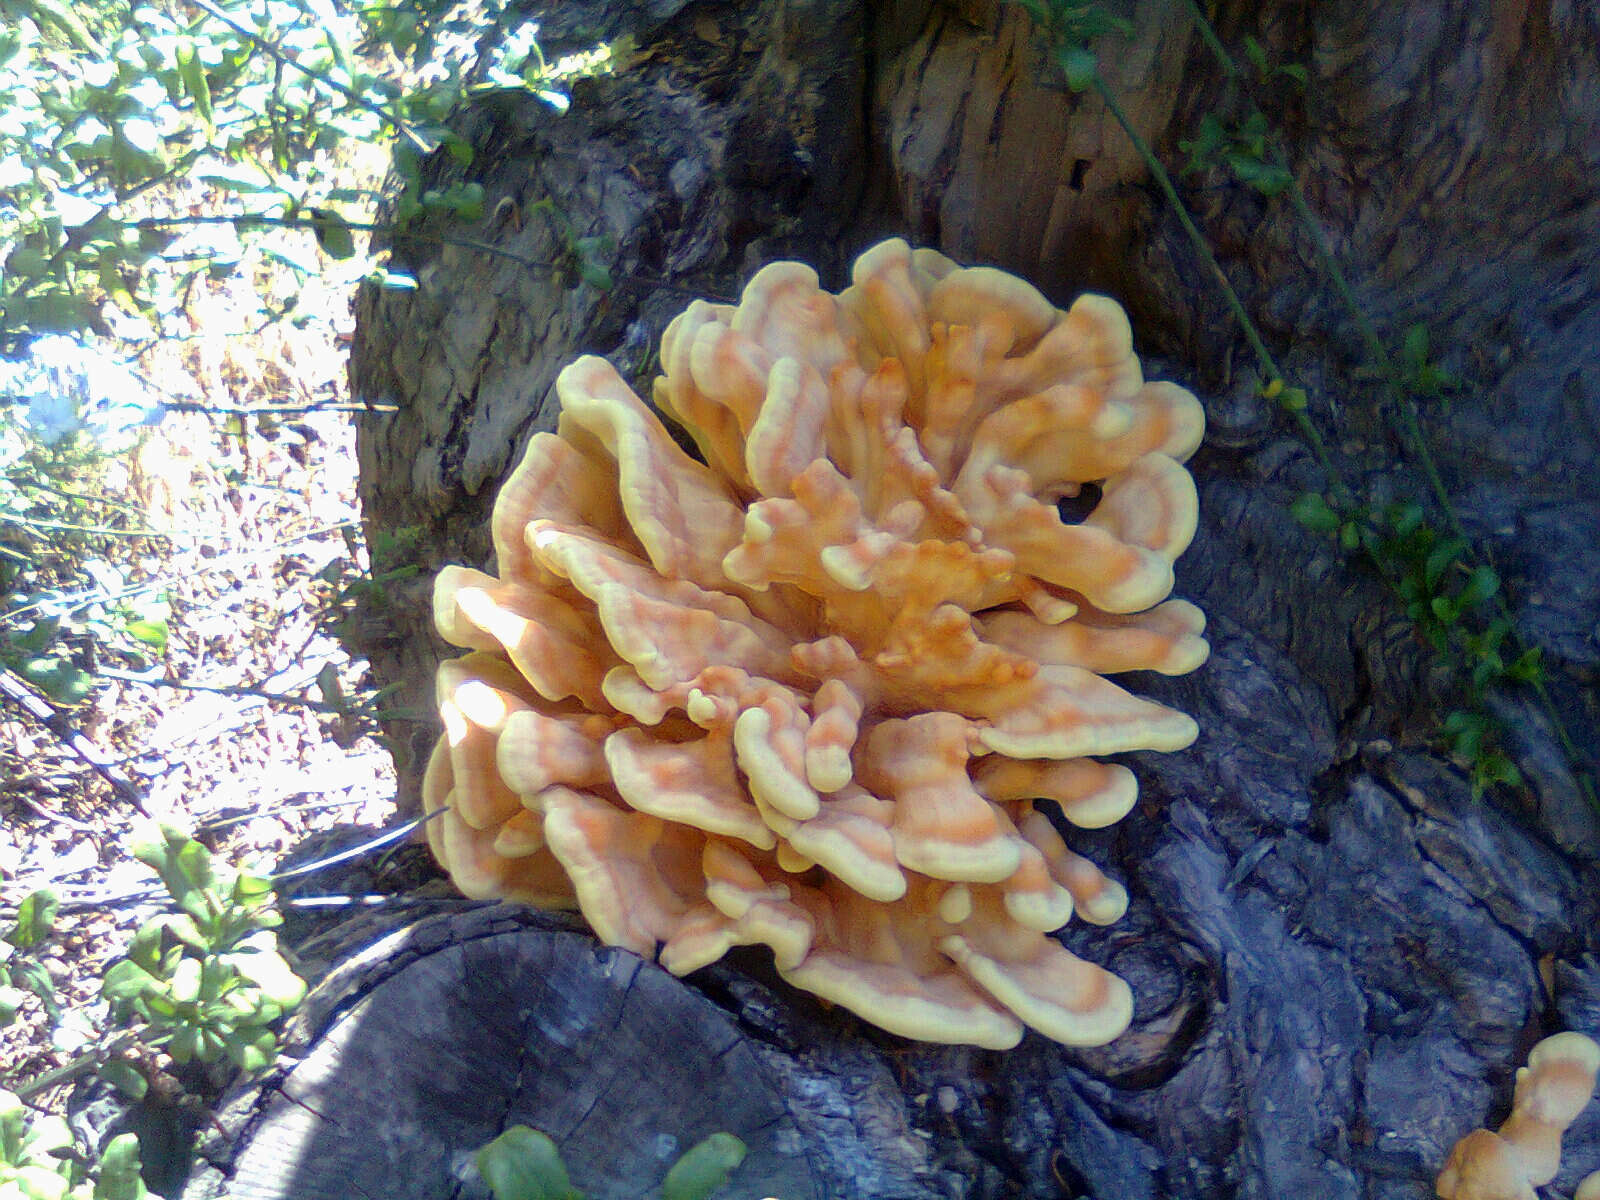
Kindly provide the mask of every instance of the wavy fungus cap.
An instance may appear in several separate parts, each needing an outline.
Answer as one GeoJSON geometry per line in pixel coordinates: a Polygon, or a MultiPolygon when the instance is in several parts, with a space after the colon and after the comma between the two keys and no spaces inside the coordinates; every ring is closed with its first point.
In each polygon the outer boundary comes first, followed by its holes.
{"type": "Polygon", "coordinates": [[[424,784],[432,848],[464,894],[579,907],[599,936],[686,974],[741,944],[767,944],[787,980],[904,1037],[1008,1049],[1029,1026],[1065,1044],[1102,1045],[1127,1027],[1133,1004],[1127,984],[1049,937],[1075,912],[1097,924],[1121,917],[1127,894],[1069,847],[1036,800],[1052,800],[1073,824],[1099,828],[1121,819],[1136,797],[1131,772],[1094,756],[1187,747],[1198,731],[1191,718],[1126,692],[1103,676],[1133,670],[1188,673],[1207,657],[1200,610],[1167,594],[1196,524],[1196,489],[1182,464],[1201,441],[1202,408],[1182,387],[1143,381],[1124,311],[1107,298],[1086,295],[1063,313],[1022,280],[890,240],[862,254],[842,295],[824,292],[809,266],[781,261],[759,271],[736,306],[696,301],[666,329],[654,402],[691,437],[704,462],[687,454],[605,360],[585,356],[561,373],[558,433],[536,435],[493,510],[499,577],[451,566],[436,580],[435,617],[443,637],[472,653],[441,666],[437,691],[445,729],[424,784]],[[1063,521],[1058,500],[1095,501],[1081,522],[1063,521]]]}

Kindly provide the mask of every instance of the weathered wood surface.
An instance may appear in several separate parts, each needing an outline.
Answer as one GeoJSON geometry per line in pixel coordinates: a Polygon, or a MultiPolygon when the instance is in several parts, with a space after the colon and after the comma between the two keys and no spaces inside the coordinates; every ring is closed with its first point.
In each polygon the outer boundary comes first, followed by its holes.
{"type": "MultiPolygon", "coordinates": [[[[419,289],[361,297],[353,377],[359,395],[401,407],[362,423],[363,492],[373,527],[418,529],[420,566],[487,560],[486,514],[495,486],[533,431],[553,424],[553,375],[578,352],[601,352],[644,381],[659,331],[691,293],[730,296],[764,260],[804,257],[836,287],[853,252],[891,232],[1029,275],[1063,302],[1085,287],[1112,292],[1132,310],[1141,345],[1206,399],[1211,435],[1193,464],[1202,493],[1201,534],[1178,567],[1179,590],[1209,612],[1214,658],[1194,677],[1137,684],[1197,716],[1203,739],[1184,754],[1131,756],[1144,800],[1119,828],[1081,840],[1133,893],[1131,914],[1111,930],[1069,929],[1069,945],[1129,976],[1139,1000],[1134,1031],[1104,1051],[1072,1052],[1031,1039],[1009,1056],[904,1045],[722,966],[695,981],[752,1038],[804,1140],[825,1182],[886,1165],[881,1196],[1424,1197],[1451,1141],[1506,1110],[1512,1070],[1538,1035],[1560,1025],[1600,1034],[1600,831],[1544,721],[1523,697],[1502,700],[1527,789],[1475,801],[1456,767],[1423,748],[1453,690],[1374,578],[1290,518],[1287,502],[1322,483],[1313,461],[1266,401],[1214,289],[1098,101],[1061,92],[1027,39],[1021,13],[989,4],[659,1],[631,6],[563,2],[545,14],[546,51],[632,30],[640,50],[620,75],[583,84],[563,117],[529,100],[487,102],[465,122],[493,216],[471,234],[531,263],[562,261],[564,235],[538,204],[548,197],[582,235],[614,237],[618,287],[605,294],[509,258],[417,240],[398,248],[419,289]]],[[[1600,18],[1591,5],[1348,1],[1221,6],[1224,37],[1254,33],[1275,58],[1306,63],[1311,85],[1263,97],[1285,111],[1291,161],[1362,302],[1391,343],[1414,321],[1429,325],[1435,353],[1471,387],[1423,417],[1466,525],[1493,553],[1519,621],[1545,649],[1553,693],[1593,770],[1600,717],[1600,254],[1600,18]]],[[[1422,492],[1416,464],[1387,430],[1394,415],[1360,374],[1358,341],[1286,207],[1205,175],[1184,192],[1350,474],[1378,501],[1422,492]]],[[[1176,2],[1139,0],[1124,7],[1141,32],[1103,57],[1142,132],[1169,163],[1223,88],[1176,2]]],[[[424,579],[374,617],[373,662],[425,709],[433,656],[424,579]]],[[[1572,1134],[1557,1196],[1600,1163],[1600,1114],[1591,1109],[1572,1134]]],[[[435,735],[424,721],[395,731],[419,750],[435,735]]]]}
{"type": "MultiPolygon", "coordinates": [[[[473,1163],[473,1152],[513,1124],[530,1124],[550,1134],[579,1173],[576,1182],[594,1200],[628,1200],[650,1193],[679,1154],[719,1129],[735,1132],[750,1149],[741,1176],[760,1185],[744,1191],[810,1200],[824,1197],[805,1140],[750,1041],[720,1010],[634,955],[597,947],[591,938],[517,910],[479,909],[463,915],[423,919],[368,946],[339,969],[297,1019],[289,1052],[304,1058],[222,1115],[242,1149],[227,1165],[226,1195],[244,1200],[339,1200],[368,1196],[397,1200],[490,1196],[473,1163]]],[[[208,1168],[187,1192],[192,1197],[216,1194],[221,1175],[208,1168]]]]}

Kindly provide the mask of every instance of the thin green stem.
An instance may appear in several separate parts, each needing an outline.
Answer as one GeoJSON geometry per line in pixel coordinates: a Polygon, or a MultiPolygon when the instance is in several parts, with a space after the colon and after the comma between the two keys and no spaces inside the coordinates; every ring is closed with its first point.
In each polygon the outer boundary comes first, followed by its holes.
{"type": "MultiPolygon", "coordinates": [[[[1256,357],[1266,380],[1282,382],[1284,376],[1203,234],[1199,230],[1166,170],[1134,125],[1112,90],[1097,70],[1092,77],[1093,86],[1109,111],[1127,136],[1159,187],[1195,249],[1217,282],[1228,306],[1256,357]]],[[[1319,431],[1303,410],[1291,409],[1291,416],[1317,460],[1332,491],[1346,506],[1354,506],[1354,495],[1335,464],[1319,431]]]]}
{"type": "MultiPolygon", "coordinates": [[[[1385,393],[1399,414],[1403,431],[1450,534],[1466,545],[1468,555],[1494,568],[1493,556],[1487,547],[1478,545],[1465,531],[1423,430],[1417,404],[1400,381],[1392,357],[1334,255],[1320,224],[1277,142],[1271,146],[1271,159],[1289,181],[1287,192],[1292,209],[1311,239],[1315,255],[1352,319],[1369,358],[1381,378],[1385,393]]],[[[1531,686],[1590,806],[1600,810],[1600,797],[1592,775],[1582,767],[1583,758],[1543,680],[1534,680],[1531,686]]],[[[1244,75],[1195,0],[1184,0],[1200,35],[1230,80],[1244,75]]],[[[1503,593],[1497,591],[1492,601],[1497,614],[1509,622],[1516,647],[1521,651],[1530,648],[1503,593]]],[[[1246,87],[1244,96],[1252,117],[1264,115],[1246,87]]],[[[1369,550],[1368,557],[1383,570],[1380,558],[1369,550]]],[[[1175,203],[1175,192],[1167,188],[1169,202],[1175,203]]]]}

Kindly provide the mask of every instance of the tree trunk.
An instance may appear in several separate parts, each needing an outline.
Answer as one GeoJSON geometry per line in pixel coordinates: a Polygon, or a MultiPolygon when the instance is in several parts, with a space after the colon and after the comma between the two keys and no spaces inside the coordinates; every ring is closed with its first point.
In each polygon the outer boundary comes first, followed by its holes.
{"type": "MultiPolygon", "coordinates": [[[[605,353],[645,396],[661,328],[694,295],[731,298],[760,263],[799,257],[837,288],[854,253],[889,233],[1025,275],[1063,306],[1079,290],[1107,291],[1129,307],[1140,348],[1205,399],[1210,432],[1193,465],[1201,495],[1201,533],[1178,567],[1178,589],[1208,612],[1214,654],[1199,674],[1140,687],[1198,718],[1202,741],[1181,755],[1132,755],[1144,802],[1119,828],[1081,840],[1133,893],[1130,915],[1106,932],[1070,927],[1067,945],[1128,977],[1138,998],[1134,1029],[1105,1050],[1073,1051],[1033,1038],[1008,1055],[904,1044],[765,982],[751,958],[662,989],[724,1009],[734,1043],[763,1062],[810,1179],[776,1195],[1207,1197],[1425,1197],[1452,1141],[1506,1111],[1511,1071],[1540,1033],[1560,1025],[1600,1034],[1600,826],[1547,719],[1529,696],[1496,697],[1525,785],[1475,799],[1459,767],[1429,748],[1467,668],[1434,658],[1374,573],[1290,517],[1289,502],[1327,486],[1317,462],[1273,403],[1211,276],[1104,102],[1067,91],[1020,8],[987,3],[666,0],[630,6],[565,1],[542,16],[545,55],[631,32],[634,49],[615,75],[581,82],[565,115],[524,96],[489,96],[462,119],[473,163],[429,162],[430,184],[477,179],[489,195],[482,227],[434,225],[394,246],[416,290],[363,292],[351,376],[361,398],[396,409],[362,419],[363,494],[374,544],[400,536],[379,570],[412,563],[424,572],[390,586],[368,647],[377,671],[427,712],[438,642],[426,600],[432,572],[449,561],[486,566],[488,505],[531,433],[554,425],[553,377],[577,353],[605,353]],[[611,290],[580,284],[575,238],[610,237],[611,290]],[[876,1161],[882,1189],[851,1186],[876,1161]]],[[[1466,528],[1495,562],[1517,625],[1543,649],[1550,693],[1592,774],[1600,715],[1600,517],[1595,465],[1600,447],[1600,21],[1591,6],[1480,0],[1213,5],[1223,42],[1308,69],[1305,88],[1281,72],[1256,85],[1315,218],[1365,313],[1391,348],[1425,324],[1434,361],[1467,385],[1423,410],[1421,430],[1466,528]]],[[[1181,177],[1180,190],[1347,478],[1374,504],[1431,496],[1415,447],[1396,440],[1403,416],[1365,374],[1360,337],[1292,208],[1211,171],[1181,177]]],[[[1097,42],[1105,79],[1142,137],[1172,166],[1231,89],[1178,0],[1118,4],[1135,32],[1097,42]]],[[[1600,1164],[1600,1114],[1574,1128],[1557,1192],[1600,1164]]],[[[410,799],[435,723],[394,722],[410,799]]],[[[457,975],[464,1010],[489,1014],[496,983],[457,975]]],[[[581,1175],[599,1196],[606,1152],[583,1142],[581,1175]]],[[[649,1031],[624,1015],[626,1058],[649,1057],[649,1031]]],[[[520,1120],[540,1125],[539,1105],[495,1093],[520,1120]]],[[[508,963],[546,953],[503,931],[508,963]]],[[[696,1131],[662,1110],[660,1133],[682,1140],[696,1131]]]]}

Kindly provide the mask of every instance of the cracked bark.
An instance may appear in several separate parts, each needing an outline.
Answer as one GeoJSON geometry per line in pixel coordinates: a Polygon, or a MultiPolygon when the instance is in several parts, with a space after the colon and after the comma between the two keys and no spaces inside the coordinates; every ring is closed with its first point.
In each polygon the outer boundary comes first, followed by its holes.
{"type": "MultiPolygon", "coordinates": [[[[619,1073],[650,1064],[762,1105],[776,1096],[767,1173],[741,1176],[733,1196],[1424,1197],[1451,1141],[1505,1114],[1512,1071],[1535,1039],[1558,1025],[1600,1034],[1600,832],[1543,720],[1522,697],[1500,699],[1528,787],[1476,801],[1455,766],[1425,748],[1452,688],[1373,576],[1294,524],[1286,504],[1322,484],[1314,464],[1264,400],[1215,291],[1107,114],[1052,82],[1017,10],[975,0],[569,3],[544,12],[546,53],[632,29],[640,51],[620,75],[583,84],[565,117],[519,99],[492,98],[463,119],[493,215],[476,236],[557,272],[414,238],[395,249],[417,290],[361,295],[352,374],[357,394],[401,409],[362,420],[363,494],[372,531],[409,530],[423,576],[390,589],[390,608],[371,615],[373,663],[420,710],[431,706],[427,574],[446,561],[485,564],[491,493],[533,430],[551,427],[553,375],[578,352],[606,352],[629,377],[648,378],[654,341],[689,292],[728,297],[761,261],[799,256],[836,286],[853,253],[890,232],[1025,274],[1062,303],[1086,287],[1111,292],[1132,310],[1142,349],[1206,400],[1212,433],[1196,460],[1202,530],[1179,568],[1179,590],[1210,613],[1214,658],[1197,676],[1135,685],[1197,716],[1203,738],[1183,755],[1131,755],[1143,800],[1119,827],[1080,839],[1133,893],[1129,917],[1111,929],[1068,928],[1067,944],[1129,977],[1139,1002],[1132,1031],[1104,1050],[1072,1051],[1031,1038],[1009,1055],[905,1044],[777,986],[756,954],[675,983],[535,918],[493,911],[418,923],[370,970],[417,979],[435,1022],[482,1016],[474,1062],[512,1054],[495,1040],[493,969],[452,977],[431,962],[445,954],[546,955],[647,981],[684,1030],[684,1044],[649,1048],[630,1026],[568,1044],[544,1028],[526,1053],[558,1072],[580,1053],[619,1073]],[[617,288],[579,288],[548,198],[582,235],[613,237],[617,288]]],[[[1600,510],[1593,477],[1600,439],[1600,266],[1592,247],[1600,211],[1600,20],[1590,7],[1473,0],[1244,4],[1213,6],[1226,41],[1256,36],[1274,60],[1305,63],[1310,87],[1268,86],[1302,186],[1368,312],[1393,343],[1416,321],[1468,391],[1426,412],[1426,429],[1467,527],[1493,553],[1519,621],[1544,649],[1557,702],[1592,760],[1600,717],[1600,510]]],[[[1185,196],[1292,377],[1306,385],[1344,471],[1379,502],[1421,492],[1380,398],[1357,371],[1356,339],[1288,211],[1216,175],[1186,180],[1185,196]]],[[[239,1164],[282,1162],[297,1119],[268,1088],[239,1098],[233,1137],[206,1194],[320,1197],[367,1165],[396,1197],[447,1195],[477,1134],[448,1110],[385,1153],[324,1138],[322,1183],[305,1166],[289,1191],[239,1164]]],[[[487,1082],[412,1028],[369,1054],[371,1074],[314,1067],[402,1001],[376,977],[342,972],[323,987],[302,1025],[302,1065],[364,1130],[400,1103],[392,1073],[415,1062],[491,1106],[487,1082]]],[[[1225,88],[1174,2],[1128,0],[1137,33],[1102,56],[1111,84],[1167,162],[1225,88]]],[[[642,1180],[657,1134],[686,1144],[708,1104],[692,1099],[609,1115],[615,1137],[572,1143],[574,1175],[594,1196],[642,1180]]],[[[1555,1196],[1600,1164],[1600,1111],[1574,1127],[1555,1196]]],[[[591,980],[570,995],[530,983],[539,1005],[612,1012],[605,988],[591,980]]],[[[561,1120],[567,1098],[531,1099],[520,1091],[509,1110],[533,1125],[561,1120]]],[[[403,748],[425,749],[435,731],[427,720],[393,728],[403,748]]],[[[465,176],[440,160],[433,183],[465,176]]]]}

